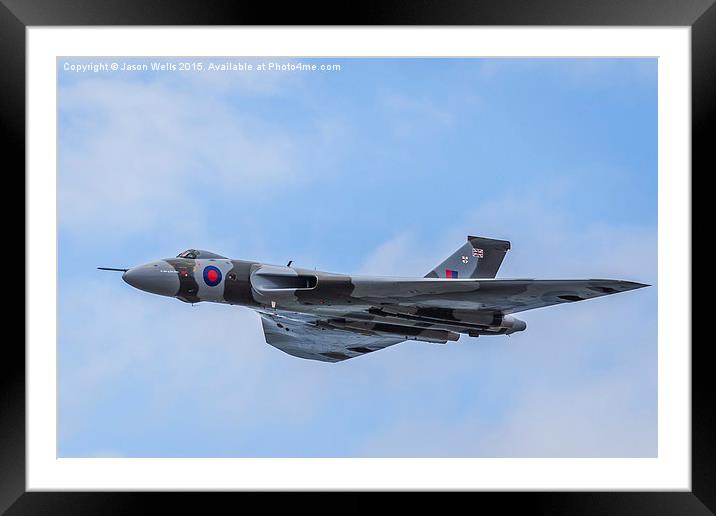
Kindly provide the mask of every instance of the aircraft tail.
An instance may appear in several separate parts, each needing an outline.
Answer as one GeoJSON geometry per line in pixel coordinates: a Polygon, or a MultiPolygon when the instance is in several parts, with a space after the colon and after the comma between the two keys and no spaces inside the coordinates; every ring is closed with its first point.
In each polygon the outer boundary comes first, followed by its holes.
{"type": "Polygon", "coordinates": [[[459,278],[467,279],[474,278],[494,278],[507,252],[511,248],[510,241],[468,236],[465,244],[424,277],[429,278],[459,278]]]}

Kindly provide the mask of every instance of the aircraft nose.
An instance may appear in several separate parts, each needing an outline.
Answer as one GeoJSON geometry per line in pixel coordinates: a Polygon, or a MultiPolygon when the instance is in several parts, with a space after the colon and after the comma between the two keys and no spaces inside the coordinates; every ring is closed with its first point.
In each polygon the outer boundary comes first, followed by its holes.
{"type": "Polygon", "coordinates": [[[175,270],[168,264],[161,262],[153,262],[131,268],[122,274],[122,279],[133,287],[148,292],[165,296],[176,296],[179,290],[179,279],[175,270]]]}

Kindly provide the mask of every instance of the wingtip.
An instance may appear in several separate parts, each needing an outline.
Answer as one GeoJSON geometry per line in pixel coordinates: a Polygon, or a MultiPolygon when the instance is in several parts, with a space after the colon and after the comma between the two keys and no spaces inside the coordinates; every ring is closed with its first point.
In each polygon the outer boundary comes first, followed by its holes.
{"type": "Polygon", "coordinates": [[[649,287],[653,285],[630,281],[625,281],[624,284],[629,287],[629,290],[640,289],[640,288],[649,287]]]}
{"type": "Polygon", "coordinates": [[[592,279],[594,286],[598,288],[606,288],[606,293],[610,293],[623,292],[652,286],[653,285],[628,280],[614,279],[610,280],[606,279],[592,279]]]}

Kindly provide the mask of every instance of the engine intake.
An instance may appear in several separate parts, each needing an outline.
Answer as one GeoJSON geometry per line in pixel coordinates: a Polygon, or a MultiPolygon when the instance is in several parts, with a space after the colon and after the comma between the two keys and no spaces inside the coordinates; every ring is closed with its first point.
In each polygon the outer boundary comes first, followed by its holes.
{"type": "Polygon", "coordinates": [[[250,276],[250,281],[254,294],[254,298],[259,302],[270,304],[268,303],[290,300],[294,297],[294,293],[300,291],[308,291],[316,288],[318,281],[317,276],[308,274],[298,274],[295,270],[288,267],[270,266],[262,266],[254,271],[250,276]]]}

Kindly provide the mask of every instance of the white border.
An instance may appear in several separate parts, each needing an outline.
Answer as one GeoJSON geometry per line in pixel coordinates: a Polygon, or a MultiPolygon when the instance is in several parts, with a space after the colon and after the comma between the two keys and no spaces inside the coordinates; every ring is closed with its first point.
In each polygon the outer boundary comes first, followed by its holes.
{"type": "Polygon", "coordinates": [[[29,270],[45,270],[42,275],[27,275],[27,490],[78,489],[445,489],[690,490],[690,81],[690,28],[140,28],[31,28],[27,31],[27,192],[27,253],[29,270]],[[49,260],[56,257],[56,56],[88,56],[614,56],[659,56],[659,154],[659,264],[658,437],[658,459],[128,459],[57,459],[56,428],[56,270],[46,268],[49,260]]]}

